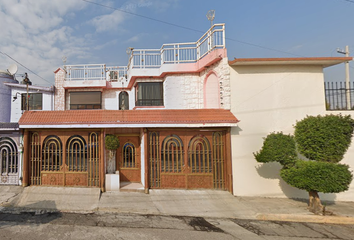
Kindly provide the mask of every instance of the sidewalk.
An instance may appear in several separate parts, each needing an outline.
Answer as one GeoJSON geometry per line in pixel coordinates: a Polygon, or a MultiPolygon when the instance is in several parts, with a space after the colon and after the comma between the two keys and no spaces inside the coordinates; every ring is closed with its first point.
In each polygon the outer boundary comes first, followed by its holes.
{"type": "Polygon", "coordinates": [[[240,197],[236,197],[225,191],[203,190],[150,190],[149,194],[134,192],[106,192],[101,194],[99,189],[93,188],[36,187],[35,186],[23,188],[18,186],[0,186],[0,212],[42,211],[55,211],[89,213],[123,213],[142,214],[163,215],[194,216],[218,218],[230,218],[306,222],[349,224],[354,224],[354,202],[343,202],[327,203],[326,209],[335,213],[335,216],[317,216],[311,213],[307,209],[307,202],[304,200],[298,200],[282,198],[240,197]]]}

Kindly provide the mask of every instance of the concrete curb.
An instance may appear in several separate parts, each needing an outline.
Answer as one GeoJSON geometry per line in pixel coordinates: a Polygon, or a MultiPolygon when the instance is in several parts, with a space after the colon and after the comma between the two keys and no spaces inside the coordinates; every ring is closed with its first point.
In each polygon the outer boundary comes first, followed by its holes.
{"type": "Polygon", "coordinates": [[[318,223],[340,224],[349,224],[353,225],[354,223],[354,218],[352,217],[338,216],[325,216],[309,215],[305,215],[283,214],[257,214],[256,218],[257,220],[272,221],[278,221],[297,222],[318,223]]]}

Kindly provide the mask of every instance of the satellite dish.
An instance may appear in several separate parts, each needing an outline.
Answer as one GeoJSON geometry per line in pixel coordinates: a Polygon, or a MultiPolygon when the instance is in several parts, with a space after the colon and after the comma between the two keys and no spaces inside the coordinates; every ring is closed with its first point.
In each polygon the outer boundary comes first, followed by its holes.
{"type": "Polygon", "coordinates": [[[17,73],[18,69],[17,65],[16,64],[12,64],[7,70],[11,75],[15,75],[17,73]]]}
{"type": "Polygon", "coordinates": [[[213,21],[215,17],[215,10],[210,10],[206,13],[208,14],[206,15],[209,21],[213,21]]]}

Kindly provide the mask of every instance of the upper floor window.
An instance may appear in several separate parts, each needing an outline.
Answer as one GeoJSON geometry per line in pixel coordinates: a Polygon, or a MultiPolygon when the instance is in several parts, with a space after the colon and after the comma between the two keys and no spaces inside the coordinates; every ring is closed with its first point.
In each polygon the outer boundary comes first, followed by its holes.
{"type": "Polygon", "coordinates": [[[162,106],[164,105],[163,100],[163,83],[161,82],[151,82],[147,83],[138,83],[137,87],[136,88],[136,106],[162,106]]]}
{"type": "Polygon", "coordinates": [[[27,97],[26,99],[27,93],[22,93],[21,96],[21,110],[27,110],[27,101],[28,103],[28,110],[42,110],[42,93],[28,93],[28,100],[27,97]]]}
{"type": "Polygon", "coordinates": [[[70,109],[100,109],[102,108],[101,99],[101,92],[97,91],[93,92],[71,92],[70,95],[70,109]]]}

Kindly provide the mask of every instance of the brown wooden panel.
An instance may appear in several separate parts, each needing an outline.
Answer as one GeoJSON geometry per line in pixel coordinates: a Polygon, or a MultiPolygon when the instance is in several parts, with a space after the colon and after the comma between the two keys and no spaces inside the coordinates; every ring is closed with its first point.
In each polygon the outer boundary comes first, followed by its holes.
{"type": "Polygon", "coordinates": [[[65,185],[68,186],[88,186],[88,173],[76,173],[66,172],[65,175],[65,185]]]}
{"type": "Polygon", "coordinates": [[[50,185],[59,186],[63,186],[63,184],[64,174],[60,172],[58,173],[46,172],[42,171],[41,174],[42,182],[41,180],[42,185],[50,185]]]}
{"type": "Polygon", "coordinates": [[[185,189],[186,187],[186,176],[183,174],[163,174],[162,172],[161,177],[161,188],[174,188],[185,189]]]}
{"type": "Polygon", "coordinates": [[[190,189],[213,189],[213,175],[188,175],[187,178],[188,184],[187,188],[190,189]]]}

